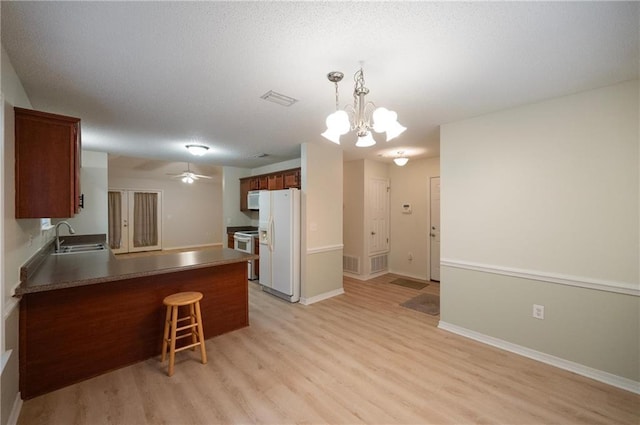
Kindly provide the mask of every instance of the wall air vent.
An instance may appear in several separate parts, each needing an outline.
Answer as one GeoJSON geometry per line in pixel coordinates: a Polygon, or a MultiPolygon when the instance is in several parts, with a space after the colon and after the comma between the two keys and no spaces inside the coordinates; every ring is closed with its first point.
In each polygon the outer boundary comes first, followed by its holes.
{"type": "Polygon", "coordinates": [[[297,99],[275,92],[271,90],[266,93],[260,97],[265,100],[284,106],[288,107],[292,105],[298,101],[297,99]]]}
{"type": "Polygon", "coordinates": [[[384,255],[380,255],[373,257],[370,258],[370,265],[371,269],[370,271],[371,273],[375,273],[379,272],[386,271],[388,266],[388,259],[387,254],[382,254],[384,255]]]}
{"type": "Polygon", "coordinates": [[[343,258],[343,271],[356,274],[360,274],[360,264],[359,257],[348,256],[344,255],[343,258]]]}

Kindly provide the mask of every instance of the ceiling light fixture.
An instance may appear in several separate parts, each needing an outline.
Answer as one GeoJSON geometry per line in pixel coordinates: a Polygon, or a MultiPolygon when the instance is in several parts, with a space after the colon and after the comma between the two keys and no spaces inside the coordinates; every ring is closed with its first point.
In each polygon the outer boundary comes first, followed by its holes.
{"type": "Polygon", "coordinates": [[[407,164],[409,160],[409,158],[405,156],[403,151],[399,151],[398,154],[398,156],[393,159],[394,163],[398,166],[402,166],[401,167],[407,164]]]}
{"type": "Polygon", "coordinates": [[[191,145],[186,145],[186,149],[192,154],[195,156],[201,156],[205,154],[208,151],[209,147],[203,145],[195,144],[189,144],[191,145]]]}
{"type": "Polygon", "coordinates": [[[345,75],[341,72],[335,71],[327,74],[328,81],[335,83],[336,111],[328,116],[326,120],[327,130],[321,135],[334,143],[340,144],[340,136],[355,130],[358,138],[356,147],[366,147],[374,145],[377,141],[372,137],[371,130],[379,133],[386,132],[386,141],[391,141],[407,129],[397,122],[397,113],[382,107],[376,108],[374,102],[365,102],[365,97],[370,91],[365,85],[363,70],[361,67],[354,75],[355,84],[353,93],[354,99],[353,105],[346,105],[342,111],[339,108],[338,84],[345,75]]]}

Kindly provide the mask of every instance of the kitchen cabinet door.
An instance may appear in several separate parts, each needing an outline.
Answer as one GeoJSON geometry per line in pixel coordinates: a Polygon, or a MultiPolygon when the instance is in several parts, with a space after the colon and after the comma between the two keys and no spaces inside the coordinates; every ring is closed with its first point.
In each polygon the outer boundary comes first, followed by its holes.
{"type": "Polygon", "coordinates": [[[268,190],[279,190],[284,189],[284,185],[283,174],[272,174],[268,176],[268,190]]]}
{"type": "Polygon", "coordinates": [[[80,203],[80,184],[79,180],[81,139],[80,134],[80,119],[15,107],[15,177],[16,203],[15,218],[69,218],[79,211],[80,203]]]}
{"type": "Polygon", "coordinates": [[[251,178],[241,178],[240,181],[240,211],[248,211],[248,207],[247,198],[248,192],[251,190],[252,180],[251,178]]]}

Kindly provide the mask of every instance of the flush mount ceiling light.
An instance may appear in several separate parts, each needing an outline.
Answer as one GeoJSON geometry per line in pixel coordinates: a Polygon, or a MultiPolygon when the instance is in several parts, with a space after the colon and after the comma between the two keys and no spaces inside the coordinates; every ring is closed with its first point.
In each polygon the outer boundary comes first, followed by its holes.
{"type": "Polygon", "coordinates": [[[209,147],[203,145],[195,144],[188,144],[190,145],[186,145],[186,149],[192,154],[196,156],[201,156],[205,154],[209,149],[209,147]]]}
{"type": "Polygon", "coordinates": [[[403,166],[407,164],[409,159],[405,156],[403,151],[399,151],[398,154],[398,156],[393,159],[394,163],[399,166],[403,166]]]}
{"type": "Polygon", "coordinates": [[[363,70],[361,67],[354,75],[355,84],[353,93],[354,99],[353,105],[346,105],[343,110],[339,110],[338,84],[345,74],[335,71],[327,74],[327,79],[335,84],[336,111],[328,116],[326,120],[327,130],[321,135],[334,143],[340,144],[340,136],[352,131],[356,131],[357,137],[356,146],[361,147],[373,146],[376,142],[371,133],[371,129],[378,133],[386,132],[386,141],[390,141],[404,132],[407,128],[398,123],[396,112],[381,107],[377,108],[374,103],[365,101],[365,97],[370,91],[365,85],[363,70]]]}

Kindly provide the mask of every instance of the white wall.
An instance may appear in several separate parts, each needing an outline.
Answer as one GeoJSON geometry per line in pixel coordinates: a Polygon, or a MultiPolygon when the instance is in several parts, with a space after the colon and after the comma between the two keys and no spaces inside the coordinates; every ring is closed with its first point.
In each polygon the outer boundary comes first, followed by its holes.
{"type": "Polygon", "coordinates": [[[3,130],[1,152],[2,164],[0,169],[2,173],[2,223],[0,232],[2,236],[0,251],[0,275],[2,291],[2,354],[3,365],[0,390],[1,404],[0,424],[4,425],[9,421],[11,413],[19,410],[20,401],[18,391],[18,300],[12,297],[14,289],[19,283],[19,267],[50,239],[50,235],[41,233],[38,219],[15,219],[15,172],[14,163],[15,157],[14,106],[31,108],[31,104],[13,67],[3,47],[1,53],[1,84],[3,103],[3,130]],[[11,350],[11,356],[6,356],[5,350],[11,350]]]}
{"type": "Polygon", "coordinates": [[[441,130],[442,218],[442,322],[565,360],[602,374],[599,379],[619,379],[622,384],[636,385],[640,378],[639,196],[638,81],[633,81],[507,110],[443,126],[441,130]],[[545,305],[545,320],[532,319],[532,304],[545,305]]]}
{"type": "Polygon", "coordinates": [[[240,210],[240,183],[238,179],[252,175],[250,169],[224,166],[222,172],[223,178],[222,183],[223,203],[223,211],[222,232],[225,233],[228,226],[247,226],[251,225],[252,220],[254,213],[250,212],[244,212],[240,210]]]}
{"type": "Polygon", "coordinates": [[[192,184],[186,184],[176,179],[148,179],[136,177],[118,176],[116,171],[109,170],[109,189],[134,190],[162,190],[162,249],[169,249],[186,248],[224,243],[220,224],[222,220],[222,186],[221,179],[217,176],[208,181],[200,180],[192,184]]]}
{"type": "Polygon", "coordinates": [[[393,273],[424,280],[430,280],[430,210],[430,178],[440,176],[440,158],[427,158],[417,160],[411,159],[405,166],[401,167],[390,165],[390,181],[391,185],[390,196],[390,254],[389,269],[393,273]],[[410,203],[412,207],[412,214],[403,214],[401,206],[406,203],[410,203]],[[412,253],[413,260],[409,260],[409,253],[412,253]]]}
{"type": "Polygon", "coordinates": [[[344,255],[351,257],[358,258],[360,266],[360,275],[364,274],[364,267],[365,249],[364,238],[365,182],[364,178],[365,160],[357,160],[343,163],[344,171],[343,214],[343,229],[344,255]]]}
{"type": "Polygon", "coordinates": [[[343,226],[343,168],[342,149],[329,143],[318,144],[306,143],[302,145],[301,165],[302,169],[302,197],[301,220],[302,236],[301,251],[302,265],[301,288],[301,302],[308,304],[343,292],[342,269],[343,246],[342,242],[343,226]]]}
{"type": "Polygon", "coordinates": [[[290,160],[284,161],[277,163],[255,168],[251,170],[251,175],[261,175],[284,170],[297,168],[301,167],[301,158],[297,158],[290,160]]]}
{"type": "MultiPolygon", "coordinates": [[[[107,197],[108,175],[108,155],[105,153],[82,150],[82,166],[80,174],[80,186],[81,192],[84,196],[84,207],[73,218],[65,219],[73,228],[78,235],[87,234],[107,234],[108,230],[108,212],[107,197]]],[[[60,226],[60,234],[68,234],[66,226],[60,226]]],[[[51,220],[55,223],[64,220],[51,220]]]]}

